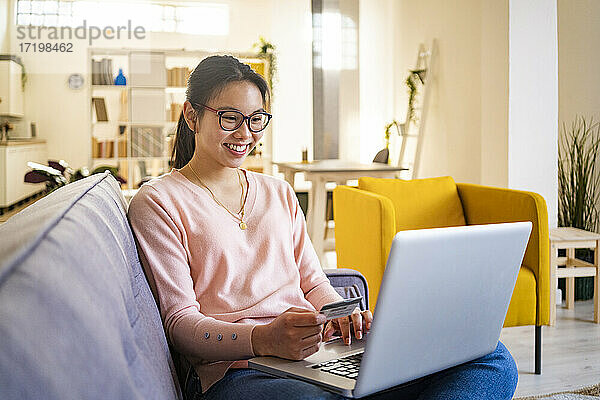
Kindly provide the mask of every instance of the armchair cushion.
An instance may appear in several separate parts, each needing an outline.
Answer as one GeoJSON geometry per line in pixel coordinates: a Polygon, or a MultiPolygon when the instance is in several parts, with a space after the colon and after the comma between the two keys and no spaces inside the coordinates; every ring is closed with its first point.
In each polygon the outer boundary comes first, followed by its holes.
{"type": "Polygon", "coordinates": [[[396,179],[384,179],[364,177],[359,179],[359,189],[378,194],[391,199],[395,210],[395,219],[396,231],[466,225],[462,206],[455,182],[450,176],[445,177],[421,179],[407,181],[396,179]]]}
{"type": "Polygon", "coordinates": [[[536,279],[532,270],[523,265],[520,269],[504,323],[504,327],[532,325],[536,323],[536,307],[537,303],[536,290],[536,279]]]}

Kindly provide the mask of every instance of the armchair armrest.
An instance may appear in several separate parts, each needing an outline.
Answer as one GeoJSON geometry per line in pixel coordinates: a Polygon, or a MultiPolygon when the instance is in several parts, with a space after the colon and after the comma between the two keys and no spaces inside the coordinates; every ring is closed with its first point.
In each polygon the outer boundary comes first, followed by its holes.
{"type": "Polygon", "coordinates": [[[465,218],[467,225],[509,222],[528,221],[534,223],[523,261],[523,265],[532,270],[535,274],[537,285],[536,289],[537,299],[536,325],[541,326],[549,323],[550,282],[549,259],[549,233],[547,207],[544,198],[537,193],[462,183],[458,183],[457,188],[463,207],[465,218]]]}
{"type": "Polygon", "coordinates": [[[336,251],[338,267],[346,267],[357,270],[365,276],[369,287],[369,306],[372,311],[375,305],[389,251],[393,237],[396,232],[395,223],[394,207],[390,199],[373,193],[346,186],[337,186],[333,192],[333,204],[334,210],[336,251]]]}

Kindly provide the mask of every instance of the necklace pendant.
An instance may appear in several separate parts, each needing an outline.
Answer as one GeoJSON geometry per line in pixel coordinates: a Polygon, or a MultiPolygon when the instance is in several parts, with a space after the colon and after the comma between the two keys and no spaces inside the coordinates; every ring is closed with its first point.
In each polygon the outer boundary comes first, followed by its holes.
{"type": "Polygon", "coordinates": [[[246,230],[247,228],[247,224],[245,222],[241,221],[239,225],[240,229],[242,230],[246,230]]]}

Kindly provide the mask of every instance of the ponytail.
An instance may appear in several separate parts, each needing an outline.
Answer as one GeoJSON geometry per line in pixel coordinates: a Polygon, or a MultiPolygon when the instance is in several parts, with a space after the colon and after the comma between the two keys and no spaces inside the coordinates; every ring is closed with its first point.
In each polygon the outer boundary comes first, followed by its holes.
{"type": "Polygon", "coordinates": [[[176,135],[170,162],[172,167],[178,169],[184,167],[191,159],[195,150],[195,133],[189,127],[186,122],[182,111],[179,118],[177,128],[176,135]]]}
{"type": "MultiPolygon", "coordinates": [[[[218,95],[221,90],[231,82],[247,81],[255,84],[261,93],[264,107],[268,109],[270,105],[270,94],[268,86],[264,78],[251,69],[248,65],[242,63],[233,56],[210,56],[201,61],[191,74],[187,83],[186,100],[193,104],[207,104],[210,99],[218,95]]],[[[176,135],[170,162],[172,167],[178,169],[183,167],[192,159],[195,149],[195,132],[188,127],[182,112],[179,118],[176,135]]],[[[201,119],[204,113],[204,109],[195,109],[197,121],[201,119]]]]}

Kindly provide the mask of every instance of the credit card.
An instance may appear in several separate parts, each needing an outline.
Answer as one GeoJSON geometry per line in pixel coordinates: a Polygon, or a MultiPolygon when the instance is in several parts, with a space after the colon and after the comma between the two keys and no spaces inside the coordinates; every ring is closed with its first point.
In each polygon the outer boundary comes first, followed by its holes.
{"type": "Polygon", "coordinates": [[[332,303],[325,305],[321,308],[320,313],[325,315],[327,320],[339,318],[351,315],[354,310],[359,304],[363,297],[359,296],[354,298],[342,300],[342,301],[332,303]]]}

